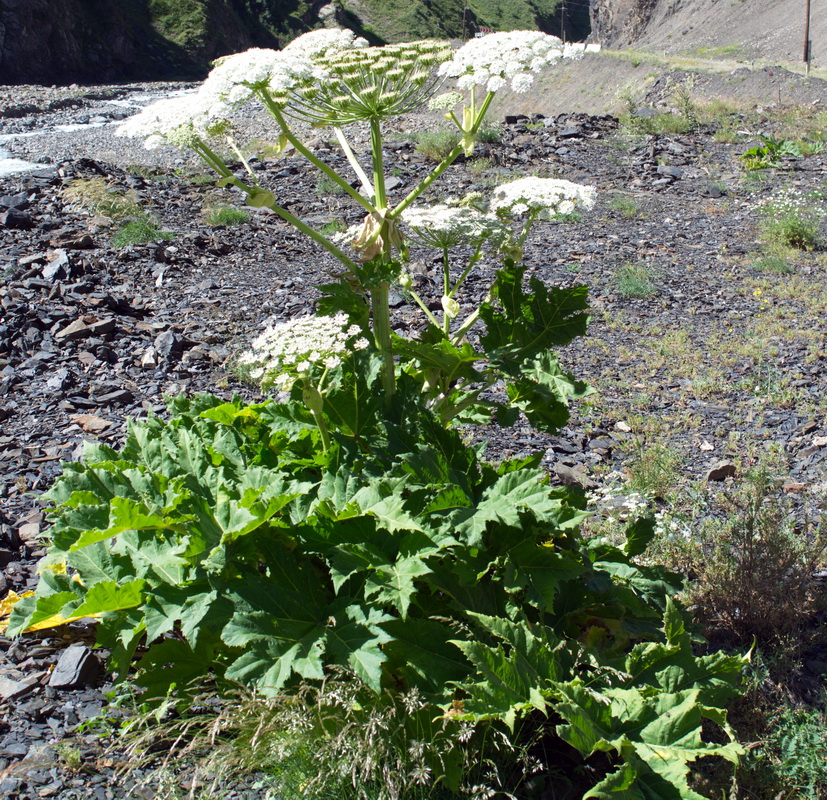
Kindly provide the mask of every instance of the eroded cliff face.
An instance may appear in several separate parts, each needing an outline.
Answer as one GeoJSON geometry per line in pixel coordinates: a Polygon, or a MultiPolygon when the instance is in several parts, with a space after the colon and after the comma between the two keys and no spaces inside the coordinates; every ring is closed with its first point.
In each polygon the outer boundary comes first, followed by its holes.
{"type": "Polygon", "coordinates": [[[122,0],[116,3],[109,0],[0,0],[0,84],[22,83],[105,82],[146,76],[151,78],[174,71],[184,77],[197,71],[197,67],[190,55],[155,32],[150,24],[146,0],[122,0]]]}
{"type": "Polygon", "coordinates": [[[634,42],[646,27],[659,0],[591,0],[590,7],[591,33],[590,40],[600,42],[603,46],[615,48],[627,46],[634,42]]]}

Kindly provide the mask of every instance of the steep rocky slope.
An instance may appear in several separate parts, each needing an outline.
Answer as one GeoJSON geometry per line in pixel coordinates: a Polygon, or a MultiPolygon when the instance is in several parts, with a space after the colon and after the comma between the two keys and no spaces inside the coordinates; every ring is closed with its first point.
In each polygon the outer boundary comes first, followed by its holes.
{"type": "MultiPolygon", "coordinates": [[[[611,48],[633,47],[675,54],[687,54],[746,61],[763,60],[795,63],[803,60],[806,0],[591,0],[592,38],[611,48]]],[[[810,32],[812,63],[827,68],[827,12],[816,2],[811,4],[810,32]]]]}

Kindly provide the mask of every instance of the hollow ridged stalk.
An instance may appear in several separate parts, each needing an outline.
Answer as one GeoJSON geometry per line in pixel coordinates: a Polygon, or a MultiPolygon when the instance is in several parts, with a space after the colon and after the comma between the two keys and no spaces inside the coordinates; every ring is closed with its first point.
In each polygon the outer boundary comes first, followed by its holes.
{"type": "MultiPolygon", "coordinates": [[[[273,195],[268,192],[258,196],[271,197],[264,204],[280,217],[323,247],[346,267],[352,270],[357,266],[350,258],[323,235],[276,203],[273,195]]],[[[249,186],[233,175],[223,162],[220,157],[203,142],[199,142],[193,148],[205,162],[211,168],[249,196],[255,195],[263,190],[249,186]]]]}
{"type": "Polygon", "coordinates": [[[374,340],[382,360],[382,382],[386,403],[389,403],[395,391],[395,371],[391,341],[391,327],[389,307],[389,298],[390,284],[383,282],[374,287],[371,291],[371,300],[374,340]]]}
{"type": "Polygon", "coordinates": [[[270,113],[279,125],[287,140],[298,152],[317,167],[370,213],[376,212],[376,208],[369,200],[356,190],[335,171],[323,161],[317,157],[294,135],[277,104],[275,104],[267,92],[261,92],[260,97],[270,113]]]}
{"type": "MultiPolygon", "coordinates": [[[[393,210],[389,216],[396,217],[420,196],[459,156],[465,150],[464,145],[460,143],[441,161],[427,177],[404,198],[393,210]]],[[[494,96],[494,92],[489,92],[476,114],[470,128],[463,133],[470,134],[476,134],[483,121],[489,106],[494,96]]]]}

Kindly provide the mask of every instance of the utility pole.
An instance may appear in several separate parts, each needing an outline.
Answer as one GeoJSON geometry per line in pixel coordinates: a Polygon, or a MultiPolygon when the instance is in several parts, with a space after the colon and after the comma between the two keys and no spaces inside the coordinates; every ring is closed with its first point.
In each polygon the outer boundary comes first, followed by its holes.
{"type": "Polygon", "coordinates": [[[810,62],[810,56],[811,58],[809,37],[810,25],[810,8],[811,0],[806,0],[805,22],[804,43],[804,60],[806,64],[808,74],[809,74],[810,62]]]}
{"type": "Polygon", "coordinates": [[[464,0],[463,4],[462,25],[462,38],[463,42],[466,41],[467,35],[467,27],[466,23],[467,19],[467,6],[468,8],[467,0],[464,0]]]}
{"type": "MultiPolygon", "coordinates": [[[[560,37],[564,44],[566,42],[565,23],[566,4],[566,0],[561,0],[561,35],[560,37]]],[[[807,1],[809,5],[809,0],[807,0],[807,1]]]]}

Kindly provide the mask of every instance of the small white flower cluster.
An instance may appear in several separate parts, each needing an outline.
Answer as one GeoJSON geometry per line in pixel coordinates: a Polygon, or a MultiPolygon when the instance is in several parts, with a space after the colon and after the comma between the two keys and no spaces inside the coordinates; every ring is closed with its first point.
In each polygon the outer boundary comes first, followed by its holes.
{"type": "Polygon", "coordinates": [[[145,108],[139,113],[129,118],[117,128],[117,135],[144,138],[145,149],[153,149],[164,143],[170,143],[181,148],[189,146],[196,138],[206,136],[210,123],[209,118],[196,94],[167,98],[155,102],[145,108]]]}
{"type": "Polygon", "coordinates": [[[561,59],[580,57],[586,49],[584,44],[564,44],[559,38],[536,31],[512,31],[494,33],[481,38],[473,39],[457,50],[452,59],[439,67],[439,74],[446,77],[455,78],[460,89],[467,89],[476,85],[485,87],[487,91],[494,92],[509,84],[515,92],[526,92],[533,83],[534,75],[547,66],[561,59]]]}
{"type": "Polygon", "coordinates": [[[446,92],[432,97],[428,102],[428,109],[432,111],[448,111],[452,109],[464,99],[460,92],[446,92]]]}
{"type": "Polygon", "coordinates": [[[265,388],[272,386],[281,391],[287,391],[301,375],[309,375],[316,368],[332,369],[341,364],[343,358],[355,351],[368,348],[368,341],[362,337],[360,327],[349,324],[346,314],[340,313],[333,316],[309,316],[269,326],[252,342],[252,350],[239,358],[239,364],[250,367],[250,374],[253,379],[260,381],[265,388]]]}
{"type": "Polygon", "coordinates": [[[692,534],[688,526],[684,523],[676,519],[665,510],[661,510],[655,513],[655,534],[658,539],[672,541],[682,541],[687,542],[691,540],[692,534]]]}
{"type": "Polygon", "coordinates": [[[624,492],[621,487],[611,485],[601,487],[589,496],[588,503],[601,513],[624,521],[637,518],[645,514],[649,506],[649,499],[638,492],[624,492]]]}
{"type": "Polygon", "coordinates": [[[346,50],[366,48],[369,44],[367,40],[357,36],[350,29],[322,29],[306,33],[296,38],[285,47],[282,52],[288,53],[299,54],[314,61],[323,58],[331,57],[337,53],[346,50]]]}
{"type": "Polygon", "coordinates": [[[474,208],[455,205],[438,204],[430,207],[411,207],[402,212],[402,219],[412,230],[414,240],[423,246],[441,249],[479,241],[485,239],[500,239],[510,236],[510,229],[497,219],[483,214],[474,208]]]}
{"type": "Polygon", "coordinates": [[[795,215],[814,216],[822,216],[827,215],[827,208],[824,203],[824,195],[820,192],[805,192],[800,189],[789,187],[779,189],[756,203],[755,207],[760,211],[777,216],[795,215]]]}
{"type": "Polygon", "coordinates": [[[582,210],[588,210],[593,207],[596,199],[596,191],[594,187],[574,183],[561,179],[550,179],[527,177],[496,187],[493,192],[489,209],[501,218],[520,217],[528,214],[540,219],[550,219],[582,210]]]}
{"type": "Polygon", "coordinates": [[[285,107],[290,94],[300,88],[325,78],[326,73],[300,52],[286,52],[256,48],[216,60],[215,66],[197,92],[182,98],[171,98],[158,101],[129,119],[118,128],[118,135],[146,138],[145,146],[151,148],[165,142],[180,147],[190,146],[196,138],[206,136],[215,120],[225,120],[233,109],[249,101],[257,91],[267,89],[277,106],[285,107]]]}

